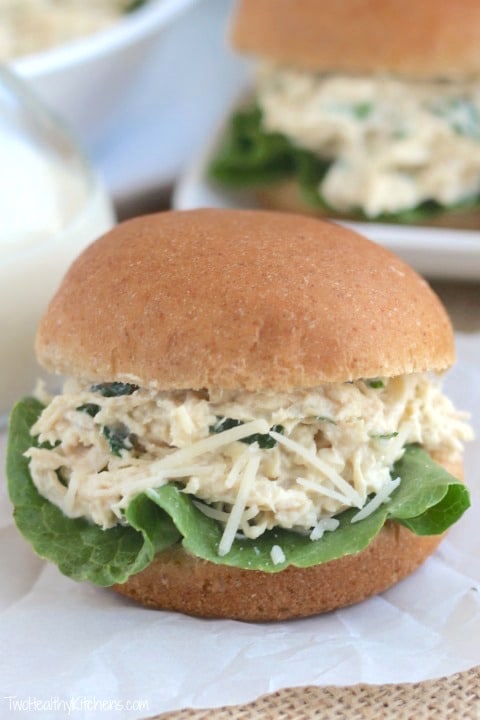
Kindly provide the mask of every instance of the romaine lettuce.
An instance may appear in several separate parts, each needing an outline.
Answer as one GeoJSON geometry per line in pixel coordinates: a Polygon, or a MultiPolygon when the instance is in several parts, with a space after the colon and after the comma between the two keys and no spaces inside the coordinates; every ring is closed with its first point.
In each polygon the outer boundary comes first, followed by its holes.
{"type": "Polygon", "coordinates": [[[88,580],[102,586],[125,582],[129,576],[140,571],[152,561],[154,554],[180,541],[187,552],[211,562],[267,572],[277,572],[290,564],[300,567],[307,567],[361,551],[373,540],[388,519],[396,520],[418,534],[440,534],[459,519],[470,503],[467,488],[437,464],[419,447],[408,446],[402,459],[395,465],[392,475],[401,478],[400,486],[392,494],[390,502],[381,506],[367,518],[352,525],[350,521],[355,511],[347,511],[338,516],[341,525],[333,532],[326,532],[321,539],[312,542],[308,536],[281,529],[269,531],[256,540],[236,539],[230,552],[224,558],[217,555],[222,529],[216,521],[204,515],[194,503],[192,496],[182,493],[176,484],[171,483],[138,495],[127,508],[124,523],[106,531],[82,519],[70,519],[38,493],[31,479],[25,451],[36,443],[30,434],[30,429],[42,411],[42,404],[31,398],[25,398],[14,408],[10,422],[7,469],[9,491],[18,528],[40,556],[54,562],[64,574],[76,580],[88,580]],[[285,555],[285,562],[274,565],[271,558],[272,545],[280,545],[285,555]]]}
{"type": "MultiPolygon", "coordinates": [[[[298,185],[300,195],[304,202],[313,209],[321,210],[334,217],[369,221],[373,220],[358,208],[348,213],[339,213],[327,203],[320,193],[319,187],[330,165],[330,161],[318,157],[311,152],[295,146],[290,140],[280,133],[266,132],[262,127],[262,119],[261,110],[255,105],[233,114],[223,140],[209,168],[209,175],[214,182],[231,187],[258,187],[267,186],[293,178],[298,185]]],[[[480,204],[479,198],[473,198],[446,208],[434,200],[427,200],[413,208],[395,213],[384,213],[373,218],[377,222],[389,222],[410,224],[427,222],[446,210],[453,212],[478,208],[480,204]]]]}

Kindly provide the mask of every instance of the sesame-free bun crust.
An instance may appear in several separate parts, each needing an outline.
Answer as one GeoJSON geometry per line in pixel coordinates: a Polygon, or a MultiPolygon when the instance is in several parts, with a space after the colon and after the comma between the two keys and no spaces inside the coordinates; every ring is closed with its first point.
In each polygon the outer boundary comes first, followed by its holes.
{"type": "Polygon", "coordinates": [[[346,556],[334,561],[304,569],[291,566],[277,573],[267,573],[214,564],[188,555],[179,547],[159,553],[145,570],[129,578],[125,584],[113,586],[113,590],[151,608],[175,611],[204,618],[227,618],[248,621],[264,621],[281,620],[318,614],[359,602],[383,591],[415,570],[435,549],[442,538],[438,536],[418,537],[398,524],[388,523],[374,541],[360,554],[346,556]]]}
{"type": "Polygon", "coordinates": [[[240,0],[232,28],[232,42],[236,49],[292,67],[314,71],[354,73],[387,72],[419,78],[456,78],[479,75],[480,67],[480,3],[476,0],[463,0],[457,3],[450,0],[356,0],[349,1],[326,0],[240,0]]]}
{"type": "MultiPolygon", "coordinates": [[[[319,565],[304,569],[291,566],[277,573],[267,573],[214,564],[188,555],[178,546],[157,555],[151,565],[141,572],[130,577],[125,584],[112,586],[115,591],[149,607],[180,612],[206,618],[228,618],[249,621],[281,620],[318,614],[356,603],[384,591],[417,569],[436,548],[444,536],[418,536],[399,524],[389,521],[370,545],[362,552],[319,565]]],[[[458,477],[463,474],[460,464],[454,466],[443,463],[447,469],[458,477]]]]}
{"type": "Polygon", "coordinates": [[[124,222],[85,250],[68,272],[42,320],[35,345],[40,362],[49,370],[94,381],[133,381],[145,386],[162,389],[211,388],[290,391],[295,388],[312,388],[324,382],[337,382],[447,368],[454,360],[453,332],[443,306],[424,280],[394,254],[345,228],[304,216],[255,211],[199,210],[161,213],[124,222]]]}

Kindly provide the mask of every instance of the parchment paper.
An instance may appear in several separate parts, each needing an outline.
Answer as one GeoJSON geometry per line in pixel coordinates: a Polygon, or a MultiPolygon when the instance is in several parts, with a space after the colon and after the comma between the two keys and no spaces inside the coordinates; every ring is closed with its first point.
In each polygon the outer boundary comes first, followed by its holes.
{"type": "MultiPolygon", "coordinates": [[[[458,364],[446,377],[445,386],[458,407],[471,411],[478,440],[468,445],[465,456],[466,476],[474,503],[437,552],[421,569],[388,592],[357,606],[314,618],[274,624],[250,624],[228,621],[207,621],[142,609],[105,590],[75,583],[35,557],[13,526],[3,478],[0,487],[0,717],[31,718],[35,700],[39,718],[123,718],[129,720],[187,706],[206,707],[249,701],[263,693],[297,685],[318,684],[392,683],[427,680],[480,665],[480,415],[480,336],[457,336],[458,364]]],[[[4,455],[5,437],[1,436],[0,452],[4,455]]]]}

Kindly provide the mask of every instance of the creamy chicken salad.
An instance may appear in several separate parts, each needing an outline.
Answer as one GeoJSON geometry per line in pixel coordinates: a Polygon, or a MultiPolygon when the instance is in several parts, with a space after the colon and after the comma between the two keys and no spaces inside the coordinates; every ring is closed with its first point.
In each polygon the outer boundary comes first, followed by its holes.
{"type": "Polygon", "coordinates": [[[112,25],[125,13],[134,10],[145,2],[141,0],[0,0],[0,59],[6,60],[49,48],[76,38],[102,30],[112,25]]]}
{"type": "Polygon", "coordinates": [[[161,392],[126,383],[91,384],[68,379],[61,394],[52,398],[39,389],[39,398],[47,405],[31,431],[44,446],[29,448],[30,472],[38,491],[70,518],[83,517],[104,528],[124,523],[124,512],[134,496],[173,482],[195,498],[198,509],[219,521],[224,528],[218,554],[227,554],[238,532],[251,539],[274,527],[293,529],[316,539],[336,527],[335,515],[348,508],[358,509],[352,521],[361,520],[387,499],[400,482],[390,471],[408,443],[419,443],[430,453],[441,452],[443,458],[455,462],[461,458],[462,444],[473,436],[463,414],[457,411],[442,392],[437,380],[424,373],[403,376],[324,385],[314,389],[287,393],[231,391],[227,390],[161,392]]]}
{"type": "Polygon", "coordinates": [[[411,209],[426,201],[435,201],[444,206],[451,206],[480,196],[480,82],[415,81],[387,76],[344,76],[296,71],[265,64],[259,71],[257,94],[264,131],[284,134],[296,147],[308,150],[331,163],[319,187],[319,193],[330,207],[340,212],[360,210],[370,217],[411,209]]]}

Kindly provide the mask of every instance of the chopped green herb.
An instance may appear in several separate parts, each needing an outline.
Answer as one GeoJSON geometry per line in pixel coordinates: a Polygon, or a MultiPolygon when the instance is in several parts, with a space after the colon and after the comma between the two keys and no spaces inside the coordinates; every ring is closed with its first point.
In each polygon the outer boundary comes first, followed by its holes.
{"type": "Polygon", "coordinates": [[[102,383],[91,385],[91,392],[97,392],[103,396],[108,398],[133,394],[137,390],[139,389],[139,386],[133,384],[117,382],[110,383],[102,383]]]}
{"type": "Polygon", "coordinates": [[[60,484],[65,487],[68,487],[68,484],[62,473],[62,469],[61,468],[57,470],[56,469],[55,473],[60,484]]]}
{"type": "Polygon", "coordinates": [[[217,417],[217,422],[213,425],[209,427],[210,432],[216,434],[239,426],[244,424],[243,422],[237,419],[230,418],[226,417],[217,417]]]}
{"type": "Polygon", "coordinates": [[[124,9],[125,14],[126,13],[130,13],[135,11],[146,4],[147,0],[130,0],[126,5],[124,9]]]}
{"type": "Polygon", "coordinates": [[[112,453],[120,458],[122,450],[132,450],[132,443],[130,437],[130,432],[127,426],[122,423],[119,423],[113,426],[104,426],[102,429],[102,433],[108,442],[112,453]]]}
{"type": "Polygon", "coordinates": [[[373,109],[372,103],[365,102],[363,103],[358,103],[352,106],[353,113],[357,119],[364,119],[368,117],[371,113],[373,109]]]}
{"type": "Polygon", "coordinates": [[[399,433],[397,431],[387,434],[374,434],[369,436],[373,439],[377,439],[386,440],[391,439],[398,436],[399,433]]]}
{"type": "MultiPolygon", "coordinates": [[[[243,438],[239,441],[248,444],[252,444],[256,441],[261,449],[272,449],[276,444],[276,440],[268,434],[256,433],[243,438]]],[[[219,433],[239,426],[244,424],[244,422],[237,419],[224,417],[219,417],[216,423],[209,428],[211,433],[219,433]]],[[[273,431],[282,434],[284,433],[284,427],[281,425],[275,425],[270,429],[273,431]]]]}
{"type": "MultiPolygon", "coordinates": [[[[250,444],[257,442],[261,449],[270,449],[274,447],[277,443],[275,439],[268,434],[262,434],[256,433],[242,439],[241,442],[245,443],[250,444]]],[[[284,432],[284,427],[281,425],[275,425],[270,429],[276,433],[283,434],[284,432]]]]}
{"type": "Polygon", "coordinates": [[[333,419],[326,416],[317,416],[316,418],[319,422],[323,422],[329,424],[336,425],[337,423],[333,419]]]}
{"type": "Polygon", "coordinates": [[[48,441],[46,441],[38,445],[41,449],[53,450],[54,449],[61,445],[61,440],[58,440],[53,444],[48,441]]]}
{"type": "Polygon", "coordinates": [[[92,417],[96,417],[95,416],[100,410],[100,406],[94,403],[86,403],[76,408],[77,411],[86,413],[92,417]]]}
{"type": "Polygon", "coordinates": [[[480,140],[480,114],[475,104],[469,98],[461,97],[447,99],[446,100],[432,108],[434,114],[445,119],[454,131],[459,135],[477,140],[480,140]]]}
{"type": "Polygon", "coordinates": [[[385,387],[385,385],[383,381],[377,378],[373,379],[365,380],[365,384],[369,387],[373,389],[381,389],[385,387]]]}

